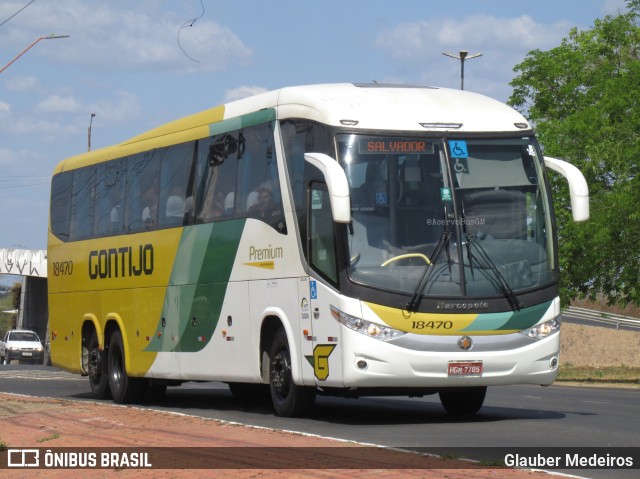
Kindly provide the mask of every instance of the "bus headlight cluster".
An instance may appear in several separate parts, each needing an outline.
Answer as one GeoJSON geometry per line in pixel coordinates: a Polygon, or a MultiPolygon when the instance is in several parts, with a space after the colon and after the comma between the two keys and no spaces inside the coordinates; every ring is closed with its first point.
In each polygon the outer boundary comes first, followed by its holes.
{"type": "Polygon", "coordinates": [[[405,332],[367,321],[347,314],[335,307],[331,305],[331,312],[333,317],[339,322],[348,328],[367,336],[385,341],[393,339],[406,334],[405,332]]]}
{"type": "Polygon", "coordinates": [[[521,333],[533,339],[540,340],[545,338],[556,332],[560,330],[560,321],[558,317],[536,325],[532,327],[525,330],[521,331],[521,333]]]}

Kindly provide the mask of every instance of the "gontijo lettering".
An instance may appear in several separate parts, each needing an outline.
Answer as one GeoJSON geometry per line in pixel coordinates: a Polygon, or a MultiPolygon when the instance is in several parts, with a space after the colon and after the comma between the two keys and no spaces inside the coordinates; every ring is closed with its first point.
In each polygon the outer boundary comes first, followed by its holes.
{"type": "Polygon", "coordinates": [[[154,252],[152,244],[147,244],[136,247],[129,246],[91,251],[88,259],[89,276],[91,280],[101,279],[147,275],[152,275],[154,268],[154,252]]]}

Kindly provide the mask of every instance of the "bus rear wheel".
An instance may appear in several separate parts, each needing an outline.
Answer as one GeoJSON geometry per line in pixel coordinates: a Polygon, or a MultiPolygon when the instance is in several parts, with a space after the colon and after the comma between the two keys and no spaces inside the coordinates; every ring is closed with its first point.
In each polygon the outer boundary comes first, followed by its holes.
{"type": "Polygon", "coordinates": [[[292,376],[290,351],[286,334],[283,329],[279,329],[274,336],[270,351],[269,378],[270,394],[276,415],[286,417],[297,417],[309,414],[312,410],[316,394],[315,388],[299,386],[294,383],[292,376]]]}
{"type": "Polygon", "coordinates": [[[452,388],[440,391],[439,395],[442,405],[449,414],[453,416],[466,416],[475,414],[482,406],[485,399],[487,387],[472,387],[452,388]]]}
{"type": "Polygon", "coordinates": [[[108,376],[109,386],[114,402],[119,403],[129,403],[141,401],[146,385],[145,379],[131,377],[127,375],[125,365],[125,352],[120,331],[115,331],[112,335],[109,343],[108,358],[108,376]]]}
{"type": "Polygon", "coordinates": [[[110,394],[107,366],[107,356],[106,351],[99,349],[97,335],[94,331],[91,335],[87,344],[88,354],[88,358],[87,369],[91,390],[95,398],[100,399],[106,399],[110,398],[110,394]]]}

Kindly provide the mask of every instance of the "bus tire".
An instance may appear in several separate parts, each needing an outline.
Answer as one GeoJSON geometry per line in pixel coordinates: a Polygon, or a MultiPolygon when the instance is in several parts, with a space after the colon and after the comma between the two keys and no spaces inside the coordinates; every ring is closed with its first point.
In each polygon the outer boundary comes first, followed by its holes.
{"type": "Polygon", "coordinates": [[[452,388],[439,391],[439,395],[441,402],[447,413],[453,416],[466,416],[475,414],[482,406],[485,399],[487,386],[481,387],[472,387],[452,388]]]}
{"type": "Polygon", "coordinates": [[[93,396],[97,399],[109,399],[111,395],[107,365],[107,354],[106,350],[100,351],[96,331],[91,334],[87,345],[88,353],[88,375],[90,386],[93,396]]]}
{"type": "Polygon", "coordinates": [[[309,414],[312,410],[316,394],[315,388],[295,385],[292,377],[290,351],[286,334],[281,327],[275,334],[271,345],[269,359],[269,386],[271,399],[276,415],[286,417],[299,417],[309,414]]]}
{"type": "Polygon", "coordinates": [[[140,402],[144,393],[146,383],[144,378],[135,378],[127,375],[125,365],[125,352],[120,331],[115,331],[112,335],[109,343],[108,358],[108,376],[109,386],[114,402],[121,404],[140,402]]]}

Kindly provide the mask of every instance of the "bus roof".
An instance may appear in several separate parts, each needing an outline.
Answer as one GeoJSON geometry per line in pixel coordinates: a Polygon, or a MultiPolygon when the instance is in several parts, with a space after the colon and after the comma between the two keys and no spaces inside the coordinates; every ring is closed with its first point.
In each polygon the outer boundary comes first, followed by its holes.
{"type": "Polygon", "coordinates": [[[341,126],[357,121],[354,127],[359,129],[415,131],[420,132],[453,130],[463,132],[497,132],[520,131],[530,128],[525,118],[513,109],[498,101],[482,95],[466,91],[422,86],[375,84],[329,84],[304,87],[283,88],[279,96],[278,104],[279,118],[294,117],[301,104],[318,112],[314,119],[330,125],[341,126]]]}
{"type": "Polygon", "coordinates": [[[472,133],[507,132],[523,132],[531,129],[526,119],[516,111],[499,101],[472,92],[434,87],[403,85],[342,83],[287,87],[221,105],[168,123],[136,136],[119,144],[72,157],[59,164],[55,173],[160,147],[210,136],[211,127],[219,122],[272,109],[277,118],[305,118],[336,126],[348,126],[353,129],[372,130],[390,130],[424,132],[435,131],[443,132],[450,131],[472,133]]]}

